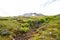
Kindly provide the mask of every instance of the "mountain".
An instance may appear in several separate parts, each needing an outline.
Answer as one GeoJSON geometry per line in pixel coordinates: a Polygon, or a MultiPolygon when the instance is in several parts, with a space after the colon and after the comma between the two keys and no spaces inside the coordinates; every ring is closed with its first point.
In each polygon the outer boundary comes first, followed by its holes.
{"type": "Polygon", "coordinates": [[[22,16],[45,16],[43,14],[39,13],[27,13],[22,16]]]}
{"type": "Polygon", "coordinates": [[[60,14],[55,15],[58,16],[60,16],[60,14]]]}

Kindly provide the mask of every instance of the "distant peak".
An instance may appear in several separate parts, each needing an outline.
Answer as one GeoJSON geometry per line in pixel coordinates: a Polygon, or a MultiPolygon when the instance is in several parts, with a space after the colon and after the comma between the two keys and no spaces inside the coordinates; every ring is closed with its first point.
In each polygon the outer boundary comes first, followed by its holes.
{"type": "Polygon", "coordinates": [[[39,13],[26,13],[22,16],[45,16],[43,14],[39,13]]]}

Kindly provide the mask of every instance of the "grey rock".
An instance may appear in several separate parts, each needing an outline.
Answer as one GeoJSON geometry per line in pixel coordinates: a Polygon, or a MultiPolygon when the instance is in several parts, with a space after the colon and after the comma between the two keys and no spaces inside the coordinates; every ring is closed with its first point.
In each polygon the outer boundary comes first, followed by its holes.
{"type": "Polygon", "coordinates": [[[7,36],[11,34],[9,32],[5,30],[1,30],[1,35],[3,36],[7,36]]]}

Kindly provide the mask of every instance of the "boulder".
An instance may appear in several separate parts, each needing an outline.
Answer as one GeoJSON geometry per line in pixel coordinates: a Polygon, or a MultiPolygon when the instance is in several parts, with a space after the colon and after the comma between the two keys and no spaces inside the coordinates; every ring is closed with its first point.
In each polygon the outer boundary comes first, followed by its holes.
{"type": "Polygon", "coordinates": [[[3,36],[7,36],[11,34],[9,32],[5,30],[1,30],[1,35],[3,36]]]}

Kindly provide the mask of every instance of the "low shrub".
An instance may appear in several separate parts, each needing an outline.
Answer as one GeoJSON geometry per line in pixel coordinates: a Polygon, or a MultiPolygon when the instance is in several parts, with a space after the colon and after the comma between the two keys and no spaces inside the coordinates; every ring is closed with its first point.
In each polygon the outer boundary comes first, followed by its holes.
{"type": "Polygon", "coordinates": [[[25,33],[29,31],[29,27],[21,27],[20,30],[21,33],[25,33]]]}

